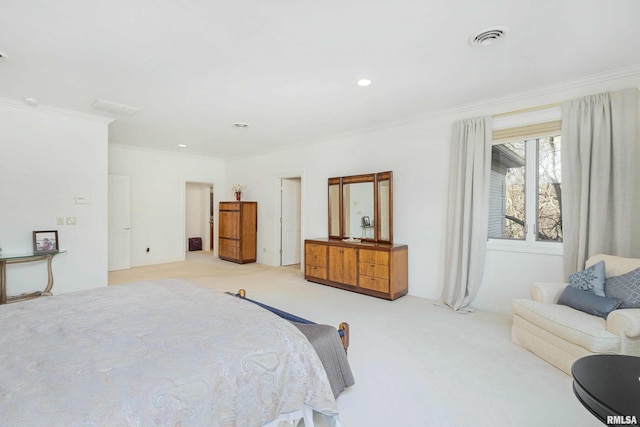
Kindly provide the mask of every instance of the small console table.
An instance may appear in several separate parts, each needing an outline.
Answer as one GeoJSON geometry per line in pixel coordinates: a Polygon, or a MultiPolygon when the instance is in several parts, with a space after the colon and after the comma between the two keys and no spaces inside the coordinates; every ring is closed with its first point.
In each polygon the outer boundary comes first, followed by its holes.
{"type": "Polygon", "coordinates": [[[4,254],[0,253],[0,304],[15,302],[35,298],[42,296],[50,296],[54,281],[52,267],[52,258],[56,255],[67,251],[54,251],[56,252],[40,253],[16,254],[4,254]],[[6,287],[6,266],[10,264],[30,262],[35,262],[37,261],[47,261],[48,282],[44,290],[16,295],[11,296],[7,296],[6,287]]]}

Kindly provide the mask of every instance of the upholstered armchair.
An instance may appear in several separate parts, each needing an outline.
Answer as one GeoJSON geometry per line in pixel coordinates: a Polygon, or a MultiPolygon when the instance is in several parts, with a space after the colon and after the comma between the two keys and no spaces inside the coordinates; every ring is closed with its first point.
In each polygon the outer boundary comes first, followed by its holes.
{"type": "Polygon", "coordinates": [[[577,304],[580,310],[566,304],[565,283],[535,283],[530,290],[532,299],[517,299],[512,301],[513,321],[511,337],[513,342],[527,349],[570,375],[572,363],[577,359],[588,355],[602,353],[623,354],[640,356],[640,259],[626,258],[604,255],[595,255],[585,262],[587,269],[604,260],[606,297],[588,297],[597,300],[597,304],[604,303],[610,308],[617,307],[611,311],[598,309],[589,312],[590,301],[583,305],[577,304]],[[615,299],[623,300],[620,305],[615,299]]]}

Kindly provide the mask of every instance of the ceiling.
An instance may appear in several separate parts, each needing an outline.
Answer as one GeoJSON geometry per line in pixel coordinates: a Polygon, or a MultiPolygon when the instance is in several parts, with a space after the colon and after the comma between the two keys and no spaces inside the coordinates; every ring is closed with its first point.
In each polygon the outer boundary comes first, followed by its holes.
{"type": "Polygon", "coordinates": [[[39,104],[116,118],[109,126],[109,142],[225,158],[250,155],[313,142],[396,123],[483,100],[494,99],[640,63],[640,0],[561,0],[462,0],[446,2],[423,0],[234,0],[1,0],[0,5],[0,51],[6,55],[0,61],[0,97],[21,101],[26,97],[36,98],[39,104]],[[466,39],[474,32],[497,24],[509,27],[508,36],[494,45],[470,47],[466,39]],[[91,108],[97,98],[140,108],[140,112],[128,117],[102,112],[91,108]],[[354,84],[361,77],[369,77],[374,83],[365,89],[354,84]],[[249,128],[234,128],[233,123],[248,122],[249,128]]]}

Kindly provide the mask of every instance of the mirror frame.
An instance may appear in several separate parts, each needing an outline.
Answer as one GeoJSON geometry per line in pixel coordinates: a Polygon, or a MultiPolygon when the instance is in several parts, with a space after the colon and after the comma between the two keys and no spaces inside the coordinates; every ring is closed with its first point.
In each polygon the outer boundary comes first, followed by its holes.
{"type": "Polygon", "coordinates": [[[374,229],[374,238],[362,238],[361,241],[368,241],[384,243],[393,243],[393,173],[391,171],[377,173],[328,178],[328,236],[332,239],[344,239],[350,236],[345,236],[344,215],[344,185],[356,183],[365,183],[369,182],[373,183],[374,219],[373,217],[374,229]],[[379,181],[389,181],[389,234],[388,239],[381,239],[381,224],[379,220],[381,215],[381,206],[379,206],[379,181]],[[335,208],[334,203],[331,199],[331,186],[339,185],[338,207],[339,217],[339,235],[331,235],[332,212],[335,208]]]}
{"type": "Polygon", "coordinates": [[[341,178],[329,178],[328,183],[328,232],[329,238],[333,238],[337,239],[342,237],[343,232],[342,225],[343,223],[342,218],[343,214],[342,209],[342,191],[341,178]],[[336,208],[332,202],[331,191],[331,186],[337,185],[339,189],[338,194],[337,207],[338,235],[332,235],[332,212],[336,208]]]}

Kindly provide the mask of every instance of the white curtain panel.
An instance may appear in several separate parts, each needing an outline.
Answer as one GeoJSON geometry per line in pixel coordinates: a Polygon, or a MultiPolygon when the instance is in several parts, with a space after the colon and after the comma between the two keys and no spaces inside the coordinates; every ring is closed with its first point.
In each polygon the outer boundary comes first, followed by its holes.
{"type": "Polygon", "coordinates": [[[441,302],[457,312],[470,312],[469,305],[476,296],[483,275],[486,252],[488,225],[489,186],[491,161],[491,117],[482,117],[460,121],[453,124],[452,131],[447,219],[445,250],[445,274],[441,302]]]}
{"type": "Polygon", "coordinates": [[[562,161],[564,272],[566,276],[582,269],[587,258],[600,253],[627,257],[640,258],[640,100],[638,88],[634,88],[615,92],[604,93],[564,102],[562,106],[562,161]]]}

